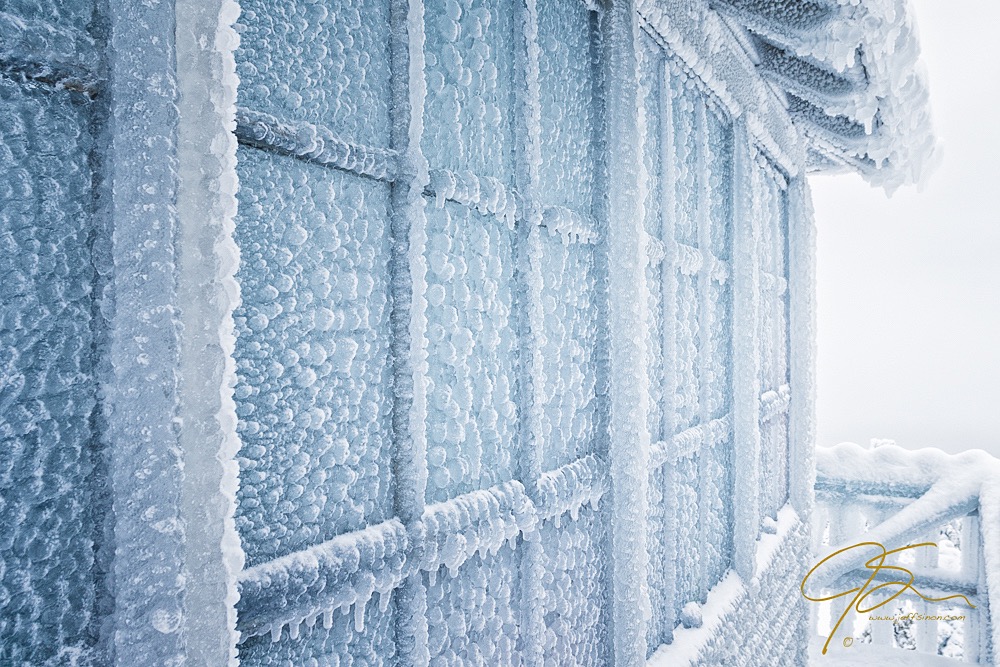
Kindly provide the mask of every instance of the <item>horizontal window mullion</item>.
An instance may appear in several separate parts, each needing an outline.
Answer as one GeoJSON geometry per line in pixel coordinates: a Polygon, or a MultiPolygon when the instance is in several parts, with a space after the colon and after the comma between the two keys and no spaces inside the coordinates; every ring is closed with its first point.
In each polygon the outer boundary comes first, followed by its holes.
{"type": "Polygon", "coordinates": [[[398,152],[389,149],[377,148],[353,143],[336,136],[333,132],[321,125],[300,121],[287,121],[268,114],[240,107],[237,110],[236,136],[241,144],[323,166],[386,182],[394,182],[397,171],[398,152]]]}
{"type": "Polygon", "coordinates": [[[595,455],[587,455],[540,476],[538,506],[529,498],[521,482],[513,480],[426,506],[417,528],[424,536],[420,555],[413,552],[407,528],[396,518],[343,534],[326,541],[248,568],[239,575],[239,629],[244,639],[269,634],[275,642],[284,635],[297,638],[302,624],[311,627],[321,617],[325,627],[330,627],[334,609],[345,611],[354,604],[364,606],[373,592],[386,597],[416,571],[435,572],[443,566],[454,572],[477,553],[493,553],[520,535],[534,530],[543,521],[557,519],[568,513],[575,520],[580,509],[587,504],[595,505],[607,488],[606,465],[595,455]],[[454,549],[453,536],[462,536],[461,549],[454,549]]]}
{"type": "Polygon", "coordinates": [[[96,41],[88,33],[75,28],[57,26],[40,20],[23,18],[7,12],[0,12],[0,71],[9,75],[17,75],[55,87],[78,91],[93,96],[97,94],[99,87],[99,78],[96,73],[99,69],[100,53],[96,41]]]}
{"type": "Polygon", "coordinates": [[[763,393],[760,397],[760,424],[766,423],[778,415],[786,414],[789,410],[790,404],[790,386],[786,383],[777,388],[763,393]]]}
{"type": "Polygon", "coordinates": [[[686,429],[668,439],[655,443],[651,446],[650,459],[651,470],[655,470],[668,463],[674,463],[692,456],[704,448],[725,440],[732,432],[732,421],[730,413],[721,417],[686,429]]]}

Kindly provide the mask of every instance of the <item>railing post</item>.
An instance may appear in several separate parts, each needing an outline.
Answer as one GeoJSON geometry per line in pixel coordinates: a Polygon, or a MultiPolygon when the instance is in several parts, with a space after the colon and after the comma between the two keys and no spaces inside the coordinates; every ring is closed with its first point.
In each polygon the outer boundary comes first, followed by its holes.
{"type": "MultiPolygon", "coordinates": [[[[845,503],[840,509],[831,512],[830,540],[830,548],[853,544],[861,538],[863,517],[859,505],[852,503],[845,503]]],[[[831,623],[835,623],[854,600],[846,595],[845,597],[831,602],[831,623]]],[[[840,635],[854,637],[854,626],[858,616],[856,611],[849,609],[839,630],[840,635]]]]}
{"type": "Polygon", "coordinates": [[[979,663],[988,659],[983,641],[988,635],[988,627],[983,627],[988,620],[985,608],[985,579],[979,516],[971,515],[963,519],[961,541],[962,573],[965,578],[976,581],[980,599],[976,601],[977,609],[970,613],[964,627],[965,631],[963,649],[965,663],[979,663]]]}
{"type": "MultiPolygon", "coordinates": [[[[890,621],[876,621],[870,623],[870,628],[872,640],[872,644],[878,646],[892,647],[894,644],[894,623],[890,621]]],[[[884,520],[888,512],[885,509],[873,508],[869,516],[871,525],[877,525],[884,520]]],[[[889,615],[889,611],[878,615],[889,615]]]]}
{"type": "MultiPolygon", "coordinates": [[[[919,621],[914,623],[917,652],[937,654],[938,621],[919,621]]],[[[916,565],[921,568],[935,568],[938,564],[938,549],[925,547],[916,550],[916,565]]],[[[928,615],[931,610],[927,602],[920,599],[915,606],[918,613],[928,615]]],[[[939,530],[935,529],[926,536],[926,541],[937,543],[939,536],[939,530]]]]}

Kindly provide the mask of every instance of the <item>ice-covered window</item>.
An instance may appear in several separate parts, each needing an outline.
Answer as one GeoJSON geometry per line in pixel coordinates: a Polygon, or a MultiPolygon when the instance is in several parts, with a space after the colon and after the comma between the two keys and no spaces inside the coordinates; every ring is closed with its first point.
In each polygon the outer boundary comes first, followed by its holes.
{"type": "MultiPolygon", "coordinates": [[[[609,388],[599,385],[598,350],[606,348],[599,323],[603,296],[599,277],[601,236],[595,215],[600,203],[599,175],[602,98],[596,60],[599,38],[597,17],[580,0],[555,0],[538,3],[539,82],[541,111],[538,198],[543,210],[543,229],[540,249],[541,285],[540,302],[545,342],[540,351],[542,375],[541,469],[549,473],[585,462],[606,449],[607,425],[600,419],[609,388]]],[[[603,664],[608,644],[604,568],[607,558],[606,532],[599,509],[586,506],[576,513],[542,523],[540,533],[546,575],[544,665],[576,665],[603,664]]]]}
{"type": "MultiPolygon", "coordinates": [[[[426,3],[424,16],[426,95],[422,149],[432,171],[431,186],[436,196],[427,203],[426,283],[428,379],[426,425],[427,503],[445,502],[466,493],[489,488],[517,477],[523,452],[520,435],[519,320],[515,279],[516,235],[513,218],[491,210],[486,201],[492,193],[509,192],[515,184],[515,56],[519,30],[512,7],[499,0],[438,0],[426,3]]],[[[427,597],[428,646],[431,662],[451,663],[463,656],[486,663],[506,663],[518,642],[521,550],[503,549],[494,554],[482,552],[446,568],[437,563],[421,574],[427,597]],[[470,607],[469,600],[483,600],[487,605],[470,607]]],[[[465,522],[444,523],[453,510],[442,509],[442,529],[434,539],[439,548],[452,549],[464,539],[465,522]]]]}
{"type": "Polygon", "coordinates": [[[602,560],[607,553],[601,512],[583,503],[601,484],[595,456],[607,444],[601,433],[597,360],[600,336],[598,141],[600,135],[596,15],[577,0],[540,2],[537,13],[496,0],[436,0],[423,6],[422,39],[423,72],[401,68],[390,48],[399,35],[386,0],[274,3],[242,2],[238,123],[240,199],[236,238],[240,246],[242,304],[236,315],[241,482],[237,522],[247,559],[245,591],[267,585],[257,573],[283,567],[281,559],[342,536],[348,546],[377,533],[396,535],[407,488],[424,474],[425,548],[409,560],[425,602],[398,595],[387,605],[368,601],[386,551],[362,551],[351,581],[337,581],[338,591],[366,591],[323,619],[287,610],[313,593],[293,589],[277,614],[258,624],[261,606],[242,601],[242,622],[252,628],[241,645],[242,664],[304,663],[332,654],[371,664],[395,664],[400,619],[426,615],[430,661],[515,664],[519,655],[536,650],[550,663],[597,664],[608,644],[602,560]],[[413,330],[426,353],[418,426],[426,447],[413,462],[398,451],[397,427],[411,415],[394,415],[393,311],[412,298],[423,302],[423,321],[413,330]],[[423,111],[418,150],[428,169],[418,215],[407,200],[392,123],[404,122],[416,97],[423,111]],[[392,233],[398,215],[419,216],[420,231],[408,240],[420,254],[412,284],[397,290],[392,233]],[[528,35],[537,40],[538,71],[528,65],[528,35]],[[523,154],[533,144],[543,159],[533,162],[523,154]],[[518,533],[536,528],[531,549],[518,533]],[[544,583],[549,594],[535,597],[529,590],[544,583]],[[269,623],[277,643],[262,634],[269,623]],[[527,89],[537,80],[538,100],[527,89]]]}
{"type": "Polygon", "coordinates": [[[96,562],[95,538],[100,537],[107,495],[99,493],[105,474],[99,445],[95,354],[103,324],[95,302],[98,265],[106,269],[106,258],[94,250],[98,226],[94,212],[92,157],[96,142],[100,104],[94,101],[93,71],[101,47],[89,29],[95,8],[91,2],[22,2],[0,2],[0,292],[0,664],[62,664],[68,660],[92,661],[98,632],[101,565],[96,562]]]}
{"type": "Polygon", "coordinates": [[[760,316],[759,320],[761,413],[760,417],[761,449],[760,468],[761,472],[760,503],[762,515],[774,518],[788,498],[788,468],[789,442],[788,438],[789,376],[788,204],[787,181],[781,170],[763,153],[758,153],[753,178],[755,206],[754,213],[759,219],[761,238],[759,258],[760,266],[760,316]]]}
{"type": "Polygon", "coordinates": [[[733,510],[731,390],[732,291],[731,282],[733,135],[730,122],[699,81],[674,61],[652,37],[642,35],[641,70],[646,118],[645,156],[650,185],[646,202],[646,231],[649,236],[650,325],[648,339],[651,394],[649,421],[654,465],[650,475],[650,579],[653,613],[649,628],[649,647],[669,641],[681,609],[690,601],[702,602],[733,562],[733,510]]]}
{"type": "MultiPolygon", "coordinates": [[[[389,270],[390,184],[385,170],[378,167],[391,143],[389,8],[385,0],[355,0],[331,3],[242,1],[241,46],[238,52],[240,145],[238,150],[239,212],[235,236],[242,255],[238,274],[243,302],[235,314],[238,384],[235,391],[239,420],[241,480],[236,518],[248,569],[393,516],[391,405],[389,270]],[[378,157],[349,163],[340,159],[346,146],[378,157]]],[[[288,659],[297,664],[334,651],[377,665],[393,655],[392,612],[369,604],[363,632],[345,615],[337,615],[331,629],[317,629],[299,642],[270,646],[270,639],[252,638],[242,645],[242,664],[267,664],[270,659],[288,659]]]]}

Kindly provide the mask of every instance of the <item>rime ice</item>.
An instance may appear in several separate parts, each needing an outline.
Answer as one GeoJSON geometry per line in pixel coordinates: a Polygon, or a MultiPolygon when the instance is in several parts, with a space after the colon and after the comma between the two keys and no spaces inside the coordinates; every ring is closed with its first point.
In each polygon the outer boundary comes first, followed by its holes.
{"type": "MultiPolygon", "coordinates": [[[[519,665],[790,664],[805,660],[807,615],[792,585],[806,564],[813,500],[814,234],[806,173],[851,168],[889,189],[919,179],[934,150],[912,22],[902,0],[545,1],[455,0],[177,0],[158,3],[0,0],[0,434],[0,664],[519,665]],[[751,641],[747,617],[789,629],[769,643],[751,641]]],[[[934,494],[944,506],[970,500],[964,487],[934,494]]]]}

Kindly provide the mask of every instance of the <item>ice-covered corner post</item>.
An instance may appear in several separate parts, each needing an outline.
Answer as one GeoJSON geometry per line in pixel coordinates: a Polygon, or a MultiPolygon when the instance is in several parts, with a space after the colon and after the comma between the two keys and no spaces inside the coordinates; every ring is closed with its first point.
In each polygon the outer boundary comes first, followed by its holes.
{"type": "Polygon", "coordinates": [[[224,665],[236,663],[236,577],[244,562],[233,518],[238,480],[236,418],[232,389],[235,382],[233,311],[240,298],[235,276],[239,255],[233,236],[236,209],[235,64],[237,4],[231,0],[144,4],[114,0],[108,6],[108,124],[104,207],[111,226],[111,263],[108,294],[113,295],[114,307],[108,307],[108,361],[101,380],[105,387],[105,436],[114,519],[108,559],[112,610],[101,650],[121,665],[224,665]]]}
{"type": "Polygon", "coordinates": [[[177,301],[181,327],[179,352],[180,438],[185,470],[181,496],[181,514],[186,530],[185,570],[185,609],[189,620],[185,664],[203,666],[237,664],[237,576],[245,563],[234,520],[239,469],[235,459],[240,447],[233,390],[236,383],[234,309],[239,305],[240,289],[235,277],[240,258],[234,236],[237,205],[236,138],[234,134],[238,80],[234,52],[240,42],[234,26],[241,10],[235,0],[177,0],[175,5],[179,119],[177,159],[179,178],[177,200],[177,301]]]}
{"type": "Polygon", "coordinates": [[[611,480],[611,525],[613,649],[615,665],[633,667],[646,663],[646,632],[650,601],[646,586],[647,568],[646,522],[649,455],[649,434],[646,424],[649,397],[645,340],[647,297],[646,275],[646,236],[643,226],[643,191],[641,121],[638,105],[637,16],[631,0],[613,0],[602,16],[606,118],[605,136],[615,138],[608,142],[606,167],[609,179],[608,210],[608,263],[616,269],[609,274],[610,359],[612,376],[619,380],[611,384],[611,439],[609,451],[611,480]]]}

